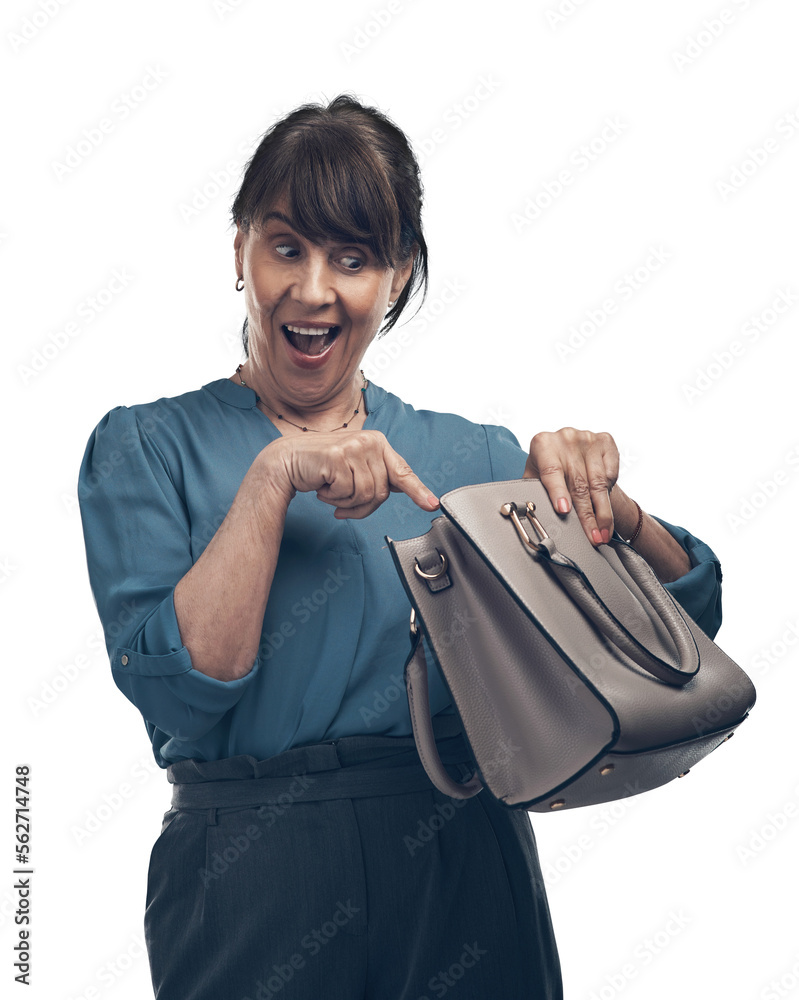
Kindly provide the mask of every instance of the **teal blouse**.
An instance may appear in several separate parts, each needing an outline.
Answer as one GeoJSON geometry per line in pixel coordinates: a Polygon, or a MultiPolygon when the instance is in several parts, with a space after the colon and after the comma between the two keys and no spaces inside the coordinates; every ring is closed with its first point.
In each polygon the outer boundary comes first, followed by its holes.
{"type": "MultiPolygon", "coordinates": [[[[365,519],[335,519],[334,508],[311,493],[297,493],[288,506],[283,539],[265,614],[261,644],[249,674],[227,683],[195,670],[180,635],[172,597],[176,584],[197,560],[223,520],[250,465],[260,450],[281,433],[256,405],[255,391],[223,378],[181,395],[108,411],[91,435],[80,467],[78,490],[90,582],[104,631],[114,681],[142,715],[160,767],[182,759],[212,760],[245,753],[261,760],[295,746],[358,734],[410,735],[412,731],[402,671],[409,651],[409,603],[383,536],[409,538],[425,533],[438,511],[425,512],[403,493],[394,493],[365,519]]],[[[464,484],[522,478],[528,454],[506,427],[472,422],[458,415],[415,408],[371,381],[364,392],[367,410],[364,429],[379,430],[437,497],[464,484]]],[[[713,550],[689,532],[657,518],[688,552],[693,569],[666,587],[709,636],[714,637],[721,622],[721,568],[713,550]]],[[[451,700],[433,657],[429,655],[431,714],[453,712],[451,700]]]]}

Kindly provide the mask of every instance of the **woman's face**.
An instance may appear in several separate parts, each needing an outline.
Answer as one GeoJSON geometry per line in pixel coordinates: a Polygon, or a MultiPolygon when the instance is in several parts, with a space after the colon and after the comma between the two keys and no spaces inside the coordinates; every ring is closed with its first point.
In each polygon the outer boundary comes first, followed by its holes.
{"type": "Polygon", "coordinates": [[[257,374],[260,391],[299,408],[330,401],[339,393],[351,397],[354,376],[364,354],[384,318],[389,302],[397,298],[411,273],[412,261],[399,270],[383,268],[365,245],[330,240],[319,246],[300,236],[292,226],[284,201],[274,205],[263,228],[245,233],[239,229],[234,241],[237,270],[243,276],[248,322],[249,367],[257,374]]]}

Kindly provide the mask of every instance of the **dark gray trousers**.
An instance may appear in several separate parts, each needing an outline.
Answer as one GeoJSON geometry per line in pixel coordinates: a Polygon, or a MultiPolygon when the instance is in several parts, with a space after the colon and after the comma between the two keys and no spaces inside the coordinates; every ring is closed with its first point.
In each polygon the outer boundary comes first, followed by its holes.
{"type": "MultiPolygon", "coordinates": [[[[469,800],[452,799],[436,790],[424,771],[412,738],[357,736],[292,749],[263,761],[245,755],[212,762],[182,761],[167,768],[174,799],[151,852],[144,926],[155,994],[158,1000],[422,1000],[447,996],[453,1000],[562,1000],[560,966],[533,834],[527,812],[510,810],[493,800],[485,789],[469,800]]],[[[471,773],[469,753],[455,715],[434,718],[437,743],[448,772],[460,781],[471,773]]]]}

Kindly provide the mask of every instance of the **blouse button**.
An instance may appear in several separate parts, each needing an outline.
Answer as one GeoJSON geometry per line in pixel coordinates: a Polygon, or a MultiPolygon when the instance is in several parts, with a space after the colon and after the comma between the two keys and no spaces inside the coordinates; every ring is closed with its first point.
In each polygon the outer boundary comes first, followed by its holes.
{"type": "Polygon", "coordinates": [[[124,667],[125,666],[127,665],[129,661],[129,657],[125,654],[123,654],[121,658],[121,663],[124,667]]]}

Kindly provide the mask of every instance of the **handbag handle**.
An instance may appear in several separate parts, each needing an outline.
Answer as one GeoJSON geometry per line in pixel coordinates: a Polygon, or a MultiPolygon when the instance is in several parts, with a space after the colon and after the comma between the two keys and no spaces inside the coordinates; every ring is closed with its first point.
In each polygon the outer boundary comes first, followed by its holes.
{"type": "Polygon", "coordinates": [[[652,653],[631,634],[605,605],[577,564],[557,550],[553,539],[548,536],[541,539],[536,550],[544,563],[550,567],[571,598],[602,633],[611,642],[638,665],[656,678],[674,686],[684,686],[697,674],[700,665],[699,654],[694,638],[675,603],[657,579],[653,571],[644,558],[625,542],[614,540],[610,543],[630,577],[640,589],[658,616],[675,645],[680,666],[675,667],[652,653]]]}
{"type": "Polygon", "coordinates": [[[450,797],[462,799],[470,798],[482,790],[483,785],[476,773],[464,782],[458,782],[450,776],[441,760],[435,740],[429,704],[427,664],[420,630],[416,628],[412,636],[412,649],[405,666],[405,676],[410,714],[416,746],[424,768],[434,785],[442,792],[450,797]]]}

